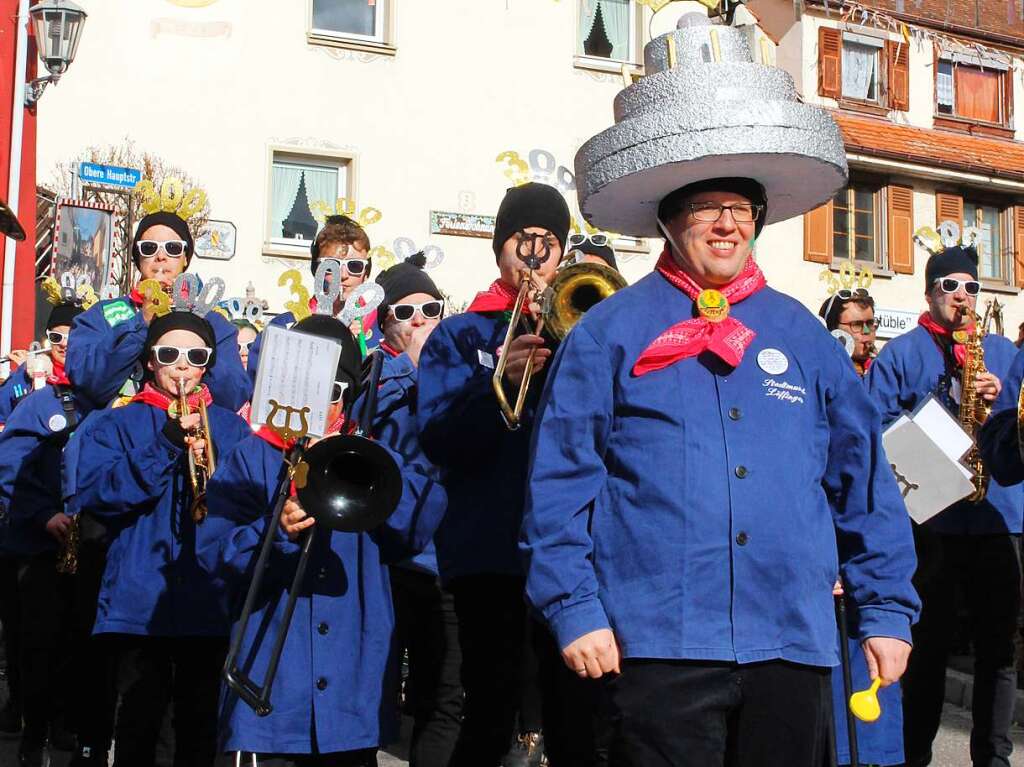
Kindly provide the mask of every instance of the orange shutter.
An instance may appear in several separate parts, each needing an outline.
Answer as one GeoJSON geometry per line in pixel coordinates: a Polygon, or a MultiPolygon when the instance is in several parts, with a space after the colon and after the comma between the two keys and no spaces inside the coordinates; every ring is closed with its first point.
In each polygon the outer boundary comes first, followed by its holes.
{"type": "Polygon", "coordinates": [[[1002,81],[1001,85],[1002,97],[1002,126],[1013,126],[1013,79],[1011,75],[1014,70],[1013,69],[1002,73],[1002,81]]]}
{"type": "Polygon", "coordinates": [[[1013,207],[1014,225],[1014,262],[1015,282],[1018,287],[1024,287],[1024,205],[1017,205],[1013,207]]]}
{"type": "Polygon", "coordinates": [[[908,45],[903,41],[886,41],[886,54],[888,81],[889,108],[894,110],[905,111],[909,110],[909,56],[908,45]]]}
{"type": "Polygon", "coordinates": [[[913,218],[913,189],[907,186],[889,185],[887,192],[888,263],[891,270],[898,274],[914,274],[913,218]]]}
{"type": "Polygon", "coordinates": [[[832,202],[830,201],[824,205],[805,214],[804,215],[804,260],[817,263],[831,264],[833,256],[833,219],[832,202]]]}
{"type": "Polygon", "coordinates": [[[836,99],[840,98],[842,89],[841,66],[841,32],[835,28],[821,27],[819,31],[819,52],[818,57],[819,95],[836,99]]]}
{"type": "Polygon", "coordinates": [[[958,195],[943,193],[936,193],[936,226],[947,220],[954,221],[961,230],[964,226],[963,217],[963,199],[958,195]]]}

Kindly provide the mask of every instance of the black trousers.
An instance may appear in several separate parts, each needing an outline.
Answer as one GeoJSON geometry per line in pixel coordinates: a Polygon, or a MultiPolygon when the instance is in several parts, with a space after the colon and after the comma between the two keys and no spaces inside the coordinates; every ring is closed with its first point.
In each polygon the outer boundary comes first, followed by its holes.
{"type": "Polygon", "coordinates": [[[21,647],[21,610],[18,586],[18,562],[14,557],[7,555],[0,555],[0,625],[2,625],[9,697],[8,705],[20,715],[22,708],[23,696],[20,667],[21,647]]]}
{"type": "Polygon", "coordinates": [[[829,670],[777,661],[746,665],[709,662],[644,660],[628,660],[622,666],[623,673],[606,683],[610,706],[611,766],[621,767],[818,767],[824,760],[831,693],[829,670]]]}
{"type": "Polygon", "coordinates": [[[919,767],[930,764],[932,743],[939,728],[944,698],[946,663],[955,622],[955,594],[958,586],[964,590],[975,652],[975,668],[972,706],[973,722],[970,746],[973,767],[1008,767],[1012,744],[1009,736],[1016,691],[1016,673],[1014,665],[1014,638],[1021,601],[1021,566],[1018,535],[955,536],[937,534],[925,527],[914,526],[918,568],[913,581],[923,603],[920,621],[912,628],[914,647],[903,682],[904,742],[907,767],[919,767]]]}
{"type": "Polygon", "coordinates": [[[68,708],[74,648],[73,627],[74,577],[56,572],[56,554],[52,551],[21,559],[18,569],[18,592],[21,611],[21,647],[20,666],[24,723],[23,740],[30,744],[41,744],[45,741],[50,724],[62,722],[68,708]]]}
{"type": "Polygon", "coordinates": [[[459,734],[463,703],[463,694],[460,679],[461,654],[459,646],[458,626],[452,594],[442,589],[436,577],[430,574],[401,567],[391,567],[390,574],[398,640],[409,653],[409,675],[406,688],[414,723],[410,746],[409,759],[410,767],[447,767],[459,734]]]}
{"type": "Polygon", "coordinates": [[[317,755],[275,755],[243,753],[236,754],[234,759],[229,763],[230,767],[377,767],[377,749],[358,750],[317,755]]]}
{"type": "Polygon", "coordinates": [[[173,703],[173,727],[175,739],[174,767],[212,767],[217,756],[216,742],[217,710],[220,676],[227,649],[227,639],[198,637],[157,637],[117,635],[115,639],[119,688],[121,699],[116,722],[114,767],[153,767],[162,722],[168,702],[173,703]]]}

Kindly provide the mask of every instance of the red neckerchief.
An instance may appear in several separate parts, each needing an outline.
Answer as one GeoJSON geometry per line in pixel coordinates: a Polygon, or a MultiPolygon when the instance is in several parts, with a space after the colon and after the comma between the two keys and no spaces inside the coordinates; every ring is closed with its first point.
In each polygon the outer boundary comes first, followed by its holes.
{"type": "Polygon", "coordinates": [[[468,312],[479,313],[500,312],[512,310],[519,292],[513,289],[500,280],[495,280],[486,291],[479,292],[466,310],[468,312]]]}
{"type": "MultiPolygon", "coordinates": [[[[278,433],[264,423],[255,433],[255,435],[274,447],[286,451],[290,450],[295,445],[297,440],[283,440],[278,433]]],[[[343,413],[329,428],[325,437],[345,433],[344,429],[346,422],[343,413]]]]}
{"type": "Polygon", "coordinates": [[[378,346],[381,350],[387,354],[392,358],[398,357],[401,353],[396,350],[387,343],[388,342],[381,341],[378,346]]]}
{"type": "Polygon", "coordinates": [[[855,368],[860,376],[862,377],[867,374],[871,366],[874,362],[874,357],[868,357],[861,363],[854,361],[855,368]]]}
{"type": "Polygon", "coordinates": [[[53,360],[52,365],[53,369],[51,374],[46,379],[47,383],[53,385],[61,385],[70,386],[71,384],[65,373],[65,366],[53,360]]]}
{"type": "Polygon", "coordinates": [[[138,286],[136,285],[129,294],[128,297],[137,307],[141,307],[145,303],[145,298],[138,290],[138,286]]]}
{"type": "MultiPolygon", "coordinates": [[[[948,339],[952,344],[953,354],[958,365],[962,368],[966,358],[966,350],[965,345],[956,341],[953,335],[953,331],[941,325],[933,319],[928,312],[924,312],[919,317],[918,324],[929,332],[937,341],[941,338],[948,339]]],[[[971,333],[974,331],[974,323],[962,329],[964,332],[971,333]]]]}
{"type": "MultiPolygon", "coordinates": [[[[669,366],[682,359],[696,356],[705,351],[710,351],[732,367],[738,366],[746,349],[757,334],[731,315],[718,322],[712,322],[702,316],[676,323],[661,334],[647,347],[634,364],[632,375],[639,376],[669,366]]],[[[733,281],[720,290],[731,306],[738,303],[766,286],[766,279],[751,255],[741,272],[733,281]]],[[[696,302],[702,290],[680,267],[670,254],[667,244],[657,264],[657,271],[670,283],[696,302]]]]}
{"type": "MultiPolygon", "coordinates": [[[[177,401],[177,397],[172,397],[156,389],[151,382],[147,382],[141,391],[132,398],[129,402],[142,402],[162,410],[167,411],[170,404],[177,401]]],[[[200,385],[199,389],[187,395],[187,402],[190,408],[198,408],[200,400],[209,407],[214,401],[206,385],[200,385]]]]}

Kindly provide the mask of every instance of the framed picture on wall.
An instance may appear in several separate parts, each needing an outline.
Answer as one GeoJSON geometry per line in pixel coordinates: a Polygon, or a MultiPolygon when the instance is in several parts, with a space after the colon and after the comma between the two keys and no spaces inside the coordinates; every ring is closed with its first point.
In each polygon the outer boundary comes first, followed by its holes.
{"type": "Polygon", "coordinates": [[[52,275],[58,279],[67,272],[73,275],[77,284],[80,275],[85,275],[88,282],[99,296],[109,276],[113,234],[113,207],[77,200],[59,198],[56,209],[53,248],[52,275]]]}

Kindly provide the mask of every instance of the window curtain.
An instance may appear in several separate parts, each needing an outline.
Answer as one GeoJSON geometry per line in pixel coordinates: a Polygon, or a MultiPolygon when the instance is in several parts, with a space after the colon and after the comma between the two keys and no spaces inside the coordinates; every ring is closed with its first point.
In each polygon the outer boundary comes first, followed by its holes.
{"type": "Polygon", "coordinates": [[[978,242],[979,262],[979,273],[982,278],[1003,279],[1000,236],[1000,219],[999,210],[993,206],[980,205],[964,202],[964,226],[975,226],[981,231],[978,242]]]}
{"type": "Polygon", "coordinates": [[[578,53],[584,54],[583,41],[589,37],[597,14],[597,10],[600,6],[606,34],[613,47],[611,55],[611,59],[626,61],[630,58],[630,0],[580,0],[580,22],[578,40],[578,53]]]}
{"type": "Polygon", "coordinates": [[[304,169],[308,203],[310,207],[310,211],[314,218],[319,219],[323,217],[323,211],[318,209],[317,202],[323,202],[330,211],[334,212],[338,193],[338,173],[337,169],[308,167],[304,169]]]}
{"type": "Polygon", "coordinates": [[[842,92],[845,97],[864,100],[875,98],[873,84],[876,80],[876,70],[878,58],[878,49],[873,47],[847,41],[842,43],[842,92]]]}
{"type": "Polygon", "coordinates": [[[366,0],[313,0],[313,28],[344,34],[355,34],[371,37],[375,35],[377,7],[366,0]]]}
{"type": "Polygon", "coordinates": [[[951,62],[940,61],[938,65],[938,69],[936,77],[936,92],[937,102],[940,107],[946,107],[947,112],[952,112],[954,104],[954,85],[953,66],[951,62]]]}
{"type": "Polygon", "coordinates": [[[302,168],[293,166],[274,164],[272,169],[271,192],[271,207],[269,228],[270,238],[283,238],[283,222],[291,210],[299,187],[302,175],[302,168]]]}
{"type": "Polygon", "coordinates": [[[999,94],[1000,90],[999,86],[1002,73],[990,70],[985,70],[961,65],[955,68],[955,95],[958,115],[970,119],[982,120],[994,123],[1000,123],[999,94]]]}

